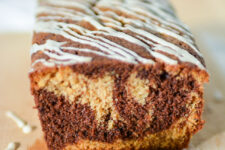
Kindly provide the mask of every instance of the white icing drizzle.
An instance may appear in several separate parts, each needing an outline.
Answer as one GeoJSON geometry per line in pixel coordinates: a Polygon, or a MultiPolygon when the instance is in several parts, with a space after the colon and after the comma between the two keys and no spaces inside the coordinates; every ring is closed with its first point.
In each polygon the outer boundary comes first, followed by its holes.
{"type": "Polygon", "coordinates": [[[154,57],[159,58],[165,62],[172,65],[177,64],[177,61],[169,58],[169,57],[166,56],[160,53],[154,51],[151,53],[154,57]]]}
{"type": "MultiPolygon", "coordinates": [[[[62,35],[63,36],[75,42],[78,42],[82,44],[87,44],[100,49],[105,52],[110,54],[112,58],[118,59],[122,61],[124,60],[129,62],[130,63],[138,63],[134,60],[136,59],[140,59],[143,60],[143,63],[147,62],[151,63],[153,62],[152,60],[148,60],[144,58],[142,58],[132,51],[127,49],[127,50],[124,49],[122,50],[111,45],[88,37],[82,36],[74,32],[70,29],[67,27],[73,27],[81,32],[85,32],[85,29],[83,28],[77,28],[77,26],[72,24],[68,24],[59,22],[38,22],[37,25],[35,32],[44,32],[62,35]],[[68,33],[73,34],[73,36],[72,36],[65,32],[61,32],[59,26],[60,26],[66,30],[64,31],[70,32],[68,33]],[[136,57],[132,57],[129,53],[132,53],[134,55],[136,55],[136,57]],[[126,51],[130,51],[129,52],[128,54],[126,51]],[[119,55],[117,54],[118,52],[119,54],[119,55]]],[[[35,50],[36,45],[33,45],[32,49],[31,50],[31,54],[32,54],[38,51],[35,50]]],[[[38,49],[41,50],[42,50],[45,45],[49,45],[48,44],[44,44],[44,46],[40,45],[42,47],[38,49]]],[[[105,41],[107,40],[107,39],[99,37],[97,37],[105,41]]],[[[121,46],[117,44],[117,47],[121,47],[121,46]]],[[[53,57],[50,55],[49,53],[49,57],[53,57]]],[[[94,54],[94,52],[96,51],[92,50],[94,54]]],[[[108,42],[110,42],[109,39],[108,42]]],[[[82,57],[80,56],[79,56],[77,57],[82,57]]]]}
{"type": "Polygon", "coordinates": [[[158,21],[162,24],[176,28],[182,31],[186,34],[187,34],[191,33],[184,27],[183,23],[178,23],[178,18],[177,20],[174,16],[172,19],[168,20],[169,19],[165,16],[163,17],[156,14],[148,10],[146,10],[144,6],[150,6],[152,5],[147,5],[144,2],[142,6],[139,5],[140,1],[135,0],[135,2],[139,2],[134,5],[135,6],[130,5],[134,1],[130,1],[130,3],[122,4],[122,3],[119,5],[116,5],[120,7],[112,7],[112,4],[109,3],[108,0],[104,0],[104,4],[103,1],[99,1],[102,3],[98,3],[98,6],[104,8],[106,7],[112,10],[118,10],[126,13],[127,14],[131,15],[146,21],[147,23],[149,19],[149,17],[154,19],[158,21]],[[144,13],[148,17],[143,16],[144,13]],[[142,14],[139,14],[140,13],[142,14]]]}
{"type": "Polygon", "coordinates": [[[34,53],[36,53],[38,51],[43,51],[43,53],[47,55],[56,60],[61,61],[67,61],[69,60],[75,62],[73,63],[82,62],[88,62],[92,59],[91,58],[79,56],[64,52],[60,49],[61,46],[65,44],[65,42],[58,42],[51,40],[46,40],[48,41],[44,44],[40,45],[34,44],[32,47],[31,54],[34,53]],[[51,50],[51,52],[47,51],[45,50],[51,50]]]}
{"type": "Polygon", "coordinates": [[[48,0],[48,3],[52,5],[63,7],[68,7],[72,8],[71,7],[73,8],[80,9],[84,10],[84,12],[90,15],[94,15],[94,13],[90,10],[91,4],[85,1],[77,1],[79,2],[73,1],[57,0],[48,0]]]}
{"type": "MultiPolygon", "coordinates": [[[[160,33],[168,35],[177,39],[187,44],[188,45],[198,53],[198,55],[202,56],[201,55],[201,54],[193,44],[193,41],[188,37],[190,36],[186,36],[186,38],[183,37],[176,33],[175,34],[173,30],[169,30],[165,28],[163,28],[157,25],[153,24],[151,20],[148,18],[141,16],[129,11],[129,12],[124,10],[123,8],[124,13],[125,12],[127,12],[127,14],[130,14],[137,17],[141,17],[140,18],[145,20],[145,22],[139,20],[133,19],[128,19],[124,17],[120,16],[119,16],[116,14],[115,13],[113,14],[114,18],[118,18],[125,22],[126,23],[132,23],[136,25],[137,26],[150,28],[148,29],[153,30],[160,33]],[[145,23],[146,22],[148,23],[145,23]]],[[[135,7],[135,10],[137,10],[137,7],[135,7]]],[[[168,18],[169,17],[166,17],[162,19],[168,18]]],[[[188,33],[190,32],[186,32],[184,33],[188,33]]],[[[156,15],[151,15],[154,16],[156,15]]],[[[132,8],[134,8],[133,6],[132,8]]]]}
{"type": "MultiPolygon", "coordinates": [[[[83,16],[84,16],[86,15],[82,13],[77,11],[66,8],[56,8],[52,6],[42,6],[38,8],[36,12],[37,14],[46,13],[49,15],[58,15],[68,17],[73,17],[73,19],[78,19],[77,16],[79,16],[79,20],[77,21],[80,21],[80,17],[83,16]]],[[[46,15],[45,17],[47,17],[46,15]]]]}
{"type": "Polygon", "coordinates": [[[88,45],[94,48],[81,48],[68,46],[64,46],[70,41],[59,42],[48,39],[42,44],[33,44],[31,51],[31,55],[41,51],[43,53],[50,58],[46,59],[41,58],[36,60],[31,64],[33,68],[38,62],[50,67],[57,65],[68,65],[89,62],[92,60],[92,56],[84,56],[72,54],[70,52],[75,51],[85,53],[90,53],[109,58],[136,64],[139,63],[150,64],[154,64],[153,60],[145,58],[139,55],[135,51],[102,37],[103,36],[120,38],[130,43],[137,45],[154,57],[169,64],[176,64],[179,62],[162,53],[165,53],[176,56],[180,61],[193,63],[202,69],[206,69],[197,58],[190,54],[187,50],[183,49],[172,43],[166,41],[166,40],[155,35],[152,33],[158,33],[170,36],[188,45],[200,57],[202,56],[194,44],[193,37],[186,26],[177,19],[171,7],[167,1],[147,0],[97,0],[79,0],[75,1],[67,0],[46,0],[47,4],[41,5],[37,11],[37,15],[41,15],[37,19],[35,30],[36,33],[50,33],[61,36],[73,42],[83,45],[88,45]],[[92,31],[80,25],[79,22],[87,22],[97,30],[92,31]],[[134,32],[136,34],[132,36],[123,32],[124,30],[134,32]],[[66,20],[71,20],[77,23],[66,23],[66,20]],[[118,11],[127,15],[117,15],[118,11]],[[48,14],[43,16],[42,14],[48,14]]]}

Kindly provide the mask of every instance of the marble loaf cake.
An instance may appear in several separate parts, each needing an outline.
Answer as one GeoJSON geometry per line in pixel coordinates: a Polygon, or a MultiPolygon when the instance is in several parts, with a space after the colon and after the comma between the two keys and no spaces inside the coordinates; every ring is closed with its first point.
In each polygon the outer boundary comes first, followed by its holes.
{"type": "Polygon", "coordinates": [[[33,44],[31,50],[31,56],[32,64],[30,73],[31,89],[39,115],[46,142],[50,150],[114,150],[145,149],[155,150],[160,149],[181,149],[187,147],[191,137],[202,128],[204,122],[201,118],[204,103],[203,98],[203,84],[208,82],[209,78],[202,55],[199,51],[189,30],[176,16],[172,7],[168,1],[164,0],[41,0],[37,9],[36,22],[33,38],[33,44]]]}

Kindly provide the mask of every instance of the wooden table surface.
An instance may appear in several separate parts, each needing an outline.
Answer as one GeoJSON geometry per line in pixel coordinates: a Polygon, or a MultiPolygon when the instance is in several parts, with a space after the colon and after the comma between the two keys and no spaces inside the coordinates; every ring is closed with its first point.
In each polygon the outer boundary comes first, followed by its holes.
{"type": "Polygon", "coordinates": [[[29,144],[30,146],[34,142],[37,137],[41,137],[41,131],[38,118],[37,113],[35,109],[33,109],[34,103],[30,94],[29,87],[28,73],[29,69],[30,62],[29,57],[29,52],[31,40],[31,34],[6,34],[4,35],[0,35],[0,43],[1,47],[0,54],[0,111],[0,138],[1,136],[0,145],[0,149],[2,150],[6,147],[9,142],[13,141],[21,143],[19,150],[25,150],[29,144]],[[16,125],[13,121],[6,117],[5,112],[9,110],[14,112],[20,116],[30,124],[37,127],[34,131],[27,135],[22,133],[22,132],[16,125]]]}

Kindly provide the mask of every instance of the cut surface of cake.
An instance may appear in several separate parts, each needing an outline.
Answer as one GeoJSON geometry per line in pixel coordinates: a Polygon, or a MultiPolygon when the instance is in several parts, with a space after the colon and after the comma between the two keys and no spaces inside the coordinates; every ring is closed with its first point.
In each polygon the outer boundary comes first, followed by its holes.
{"type": "Polygon", "coordinates": [[[41,0],[37,9],[36,24],[33,37],[33,44],[31,50],[31,56],[32,64],[30,73],[31,89],[39,115],[46,142],[50,150],[104,150],[147,149],[155,150],[160,149],[181,149],[187,147],[192,136],[202,128],[204,122],[201,117],[204,103],[203,96],[203,84],[208,82],[209,78],[202,55],[196,45],[192,35],[187,26],[182,23],[176,16],[172,7],[168,1],[164,0],[41,0]]]}

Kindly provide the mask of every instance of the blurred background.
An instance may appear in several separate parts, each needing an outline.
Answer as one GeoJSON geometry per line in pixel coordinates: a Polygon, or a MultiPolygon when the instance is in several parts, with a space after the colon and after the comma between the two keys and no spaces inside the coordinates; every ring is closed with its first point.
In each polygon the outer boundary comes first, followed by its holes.
{"type": "MultiPolygon", "coordinates": [[[[19,149],[24,150],[22,149],[32,148],[33,143],[38,139],[42,138],[41,130],[38,119],[36,110],[32,108],[34,105],[32,97],[30,96],[28,75],[30,62],[29,51],[31,44],[32,34],[32,30],[34,23],[36,0],[0,0],[0,124],[1,122],[0,131],[0,149],[4,149],[9,142],[16,142],[20,143],[19,149]],[[27,135],[22,133],[15,124],[15,123],[5,116],[5,111],[11,110],[20,116],[35,128],[31,133],[27,135]]],[[[175,8],[180,19],[190,27],[196,38],[198,46],[204,55],[211,77],[210,84],[206,85],[205,99],[206,99],[205,105],[204,118],[206,122],[204,129],[197,134],[192,141],[191,145],[191,149],[200,149],[205,150],[218,149],[225,150],[225,75],[225,0],[171,0],[175,8]]]]}

